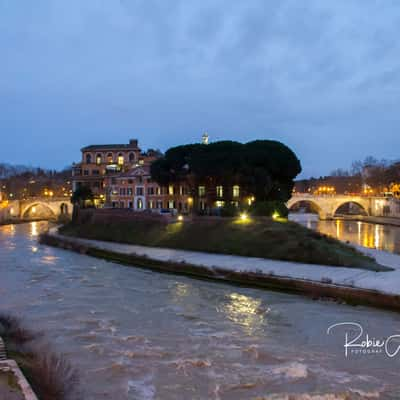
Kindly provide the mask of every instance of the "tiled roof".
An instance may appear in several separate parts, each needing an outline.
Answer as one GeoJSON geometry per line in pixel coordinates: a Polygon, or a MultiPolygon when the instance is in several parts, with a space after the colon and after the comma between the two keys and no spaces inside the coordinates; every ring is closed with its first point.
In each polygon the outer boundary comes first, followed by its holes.
{"type": "Polygon", "coordinates": [[[132,144],[103,144],[101,145],[90,145],[82,148],[81,151],[85,151],[102,150],[107,150],[118,149],[116,150],[123,149],[138,149],[138,147],[132,144]]]}

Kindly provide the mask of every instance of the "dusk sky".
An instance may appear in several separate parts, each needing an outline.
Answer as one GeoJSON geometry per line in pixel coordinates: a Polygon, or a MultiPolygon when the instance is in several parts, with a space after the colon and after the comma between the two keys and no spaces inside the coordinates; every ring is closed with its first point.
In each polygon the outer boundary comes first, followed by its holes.
{"type": "Polygon", "coordinates": [[[170,146],[199,141],[203,132],[207,131],[212,141],[230,139],[244,142],[256,139],[277,139],[290,146],[300,158],[303,168],[302,177],[325,175],[337,167],[349,167],[352,161],[370,155],[380,158],[399,159],[400,137],[398,130],[400,118],[400,1],[336,0],[251,1],[124,0],[0,0],[0,162],[57,168],[61,168],[79,160],[81,147],[88,144],[127,143],[130,138],[138,138],[142,149],[150,147],[166,150],[170,146]]]}

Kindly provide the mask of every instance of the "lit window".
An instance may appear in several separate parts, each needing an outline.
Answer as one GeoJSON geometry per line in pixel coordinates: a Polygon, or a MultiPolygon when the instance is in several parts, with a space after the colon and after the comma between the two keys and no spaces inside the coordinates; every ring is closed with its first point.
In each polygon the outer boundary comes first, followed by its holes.
{"type": "Polygon", "coordinates": [[[199,197],[201,197],[205,196],[205,186],[200,186],[199,185],[198,190],[199,197]]]}
{"type": "Polygon", "coordinates": [[[223,201],[216,201],[216,207],[219,208],[224,207],[225,202],[223,201]]]}
{"type": "Polygon", "coordinates": [[[102,158],[101,154],[97,154],[96,157],[96,164],[99,164],[97,165],[101,164],[102,160],[102,158]]]}
{"type": "Polygon", "coordinates": [[[143,207],[143,203],[142,199],[138,199],[137,202],[137,209],[142,209],[143,207]]]}
{"type": "Polygon", "coordinates": [[[173,195],[174,193],[174,187],[173,185],[169,185],[168,188],[168,193],[169,195],[173,195]]]}
{"type": "Polygon", "coordinates": [[[240,187],[238,185],[234,185],[233,188],[233,193],[232,193],[234,198],[236,198],[240,196],[240,187]]]}
{"type": "Polygon", "coordinates": [[[217,197],[223,197],[223,186],[218,186],[217,185],[216,190],[217,197]]]}
{"type": "Polygon", "coordinates": [[[123,165],[124,163],[124,158],[122,154],[119,154],[118,156],[117,163],[118,161],[118,165],[123,165]]]}
{"type": "Polygon", "coordinates": [[[108,153],[107,156],[107,163],[109,163],[109,164],[113,162],[113,155],[112,153],[108,153]]]}
{"type": "Polygon", "coordinates": [[[173,203],[176,203],[172,200],[171,199],[168,203],[168,208],[171,209],[175,208],[175,204],[173,203]]]}

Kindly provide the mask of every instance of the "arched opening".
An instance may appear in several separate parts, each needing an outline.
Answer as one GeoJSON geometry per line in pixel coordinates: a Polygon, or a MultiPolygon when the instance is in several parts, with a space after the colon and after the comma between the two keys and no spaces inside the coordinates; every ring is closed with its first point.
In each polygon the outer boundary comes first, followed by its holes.
{"type": "Polygon", "coordinates": [[[99,152],[96,156],[96,164],[99,165],[101,164],[102,160],[102,156],[99,152]]]}
{"type": "Polygon", "coordinates": [[[52,209],[48,206],[44,204],[40,203],[36,203],[31,205],[23,212],[22,217],[23,219],[32,220],[53,219],[57,218],[56,217],[56,216],[52,209]]]}
{"type": "Polygon", "coordinates": [[[137,198],[137,209],[141,210],[142,208],[143,210],[143,201],[140,197],[138,200],[137,198]]]}
{"type": "Polygon", "coordinates": [[[130,154],[129,152],[129,162],[131,163],[135,162],[135,155],[132,151],[130,154]]]}
{"type": "Polygon", "coordinates": [[[113,155],[112,153],[108,153],[107,156],[107,163],[109,164],[113,163],[113,155]]]}
{"type": "Polygon", "coordinates": [[[350,201],[344,203],[337,207],[334,213],[334,217],[336,217],[344,215],[352,215],[356,216],[357,215],[368,216],[368,211],[360,204],[356,202],[350,201]]]}
{"type": "Polygon", "coordinates": [[[62,203],[60,206],[60,214],[63,215],[68,215],[68,205],[66,203],[62,203]]]}
{"type": "Polygon", "coordinates": [[[299,200],[288,206],[289,212],[289,219],[300,224],[305,226],[310,229],[315,229],[316,225],[320,219],[324,219],[324,214],[321,209],[319,205],[313,201],[309,200],[299,200]]]}
{"type": "Polygon", "coordinates": [[[291,205],[289,208],[289,212],[291,213],[304,214],[319,214],[320,212],[320,208],[315,202],[308,200],[299,200],[291,205]]]}
{"type": "Polygon", "coordinates": [[[86,163],[89,164],[92,162],[92,157],[90,153],[89,153],[87,154],[86,155],[86,163]]]}

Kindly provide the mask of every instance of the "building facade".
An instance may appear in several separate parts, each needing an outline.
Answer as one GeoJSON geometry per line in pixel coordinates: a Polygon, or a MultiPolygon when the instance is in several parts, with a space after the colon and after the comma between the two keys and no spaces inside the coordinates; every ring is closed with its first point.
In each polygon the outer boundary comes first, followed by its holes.
{"type": "Polygon", "coordinates": [[[161,156],[160,152],[152,150],[143,153],[139,148],[137,139],[133,139],[126,144],[90,145],[81,149],[82,155],[81,161],[73,165],[72,174],[72,186],[74,191],[80,186],[88,186],[94,195],[94,202],[97,207],[127,208],[138,211],[149,210],[173,209],[181,213],[188,213],[193,210],[205,214],[218,213],[218,209],[230,205],[239,206],[244,204],[249,206],[254,199],[251,194],[245,193],[238,184],[228,185],[221,183],[217,183],[212,179],[206,182],[191,183],[189,177],[187,181],[161,186],[152,180],[150,170],[151,163],[161,156]]]}
{"type": "Polygon", "coordinates": [[[80,163],[74,163],[72,169],[72,190],[74,191],[80,186],[88,186],[92,191],[95,198],[95,204],[100,206],[106,204],[106,198],[108,193],[107,186],[111,177],[116,177],[129,171],[133,168],[140,166],[147,166],[159,156],[159,152],[152,150],[146,152],[142,152],[138,145],[138,139],[131,139],[128,144],[117,144],[95,145],[87,146],[81,149],[82,156],[80,163]]]}
{"type": "Polygon", "coordinates": [[[110,176],[105,179],[106,197],[106,205],[115,208],[129,208],[137,211],[150,210],[173,209],[183,213],[187,213],[191,211],[193,200],[186,185],[170,185],[166,187],[161,186],[152,180],[149,165],[140,165],[134,167],[126,173],[122,173],[116,176],[110,176]]]}

